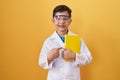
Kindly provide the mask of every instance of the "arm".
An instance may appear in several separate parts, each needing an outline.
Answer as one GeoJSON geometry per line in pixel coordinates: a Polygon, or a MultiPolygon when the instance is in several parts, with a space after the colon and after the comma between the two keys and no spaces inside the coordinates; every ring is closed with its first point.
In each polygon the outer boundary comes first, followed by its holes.
{"type": "Polygon", "coordinates": [[[76,54],[75,63],[75,65],[79,65],[80,66],[88,64],[92,61],[92,57],[90,52],[85,44],[83,40],[81,40],[81,49],[80,54],[76,54]]]}
{"type": "Polygon", "coordinates": [[[54,59],[59,57],[59,49],[62,49],[60,48],[56,48],[50,49],[52,48],[48,47],[49,43],[45,42],[43,45],[43,47],[42,47],[39,59],[39,65],[45,69],[51,69],[52,67],[53,61],[54,59]]]}
{"type": "Polygon", "coordinates": [[[54,48],[51,50],[50,51],[47,57],[48,62],[48,66],[54,59],[59,57],[59,51],[61,48],[62,47],[58,48],[54,48]]]}
{"type": "Polygon", "coordinates": [[[43,67],[45,69],[50,69],[52,67],[52,63],[48,65],[47,55],[48,55],[49,50],[47,46],[47,43],[45,41],[44,43],[41,50],[39,58],[39,66],[43,67]]]}

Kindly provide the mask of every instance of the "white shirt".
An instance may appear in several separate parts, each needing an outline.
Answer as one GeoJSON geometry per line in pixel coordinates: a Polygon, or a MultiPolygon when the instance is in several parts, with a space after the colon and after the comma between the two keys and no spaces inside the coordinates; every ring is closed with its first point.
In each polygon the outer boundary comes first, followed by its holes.
{"type": "MultiPolygon", "coordinates": [[[[64,44],[56,32],[54,32],[51,36],[46,39],[41,50],[40,56],[39,59],[39,65],[45,69],[49,69],[48,74],[47,80],[80,80],[80,66],[85,65],[90,63],[92,59],[92,56],[91,56],[90,52],[82,39],[81,40],[81,47],[80,54],[76,54],[76,60],[71,62],[65,62],[63,59],[61,55],[62,51],[60,49],[59,52],[60,56],[52,61],[48,66],[47,56],[50,50],[54,48],[64,47],[64,44]]],[[[74,35],[76,35],[69,31],[68,34],[74,35]]]]}

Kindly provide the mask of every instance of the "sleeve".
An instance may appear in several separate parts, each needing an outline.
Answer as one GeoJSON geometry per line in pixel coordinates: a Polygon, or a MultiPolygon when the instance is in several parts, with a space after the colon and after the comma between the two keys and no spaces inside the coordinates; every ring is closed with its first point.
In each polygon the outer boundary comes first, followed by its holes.
{"type": "Polygon", "coordinates": [[[52,67],[53,62],[51,62],[48,66],[47,54],[48,56],[49,50],[49,49],[47,45],[48,45],[45,41],[44,43],[41,50],[39,58],[39,66],[40,66],[45,69],[51,69],[52,67]]]}
{"type": "Polygon", "coordinates": [[[92,58],[91,54],[83,40],[81,38],[81,47],[80,54],[76,54],[76,55],[75,65],[77,65],[81,66],[89,64],[92,60],[92,58]]]}

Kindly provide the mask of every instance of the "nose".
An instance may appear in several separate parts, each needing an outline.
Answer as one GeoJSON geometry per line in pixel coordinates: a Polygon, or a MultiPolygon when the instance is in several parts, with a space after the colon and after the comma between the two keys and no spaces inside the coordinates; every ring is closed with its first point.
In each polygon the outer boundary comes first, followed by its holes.
{"type": "Polygon", "coordinates": [[[62,19],[58,22],[62,24],[65,23],[65,20],[62,19]]]}

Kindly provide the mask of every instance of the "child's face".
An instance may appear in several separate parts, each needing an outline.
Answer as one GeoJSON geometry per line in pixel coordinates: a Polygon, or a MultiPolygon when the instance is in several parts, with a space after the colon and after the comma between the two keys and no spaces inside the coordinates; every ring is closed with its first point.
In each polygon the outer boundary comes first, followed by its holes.
{"type": "Polygon", "coordinates": [[[52,19],[57,31],[62,32],[66,32],[68,30],[68,26],[69,26],[72,20],[69,16],[70,15],[66,12],[68,11],[63,11],[65,12],[57,12],[53,18],[54,19],[52,19]]]}

